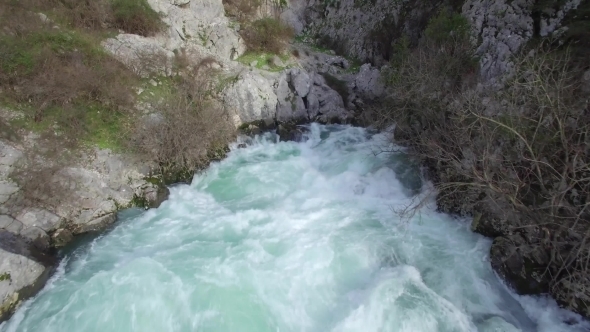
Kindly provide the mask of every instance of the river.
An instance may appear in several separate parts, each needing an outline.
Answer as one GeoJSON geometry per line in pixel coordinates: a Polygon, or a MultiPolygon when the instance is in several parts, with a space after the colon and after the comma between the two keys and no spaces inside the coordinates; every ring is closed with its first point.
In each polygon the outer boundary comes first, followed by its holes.
{"type": "Polygon", "coordinates": [[[400,216],[399,210],[416,202],[413,197],[429,184],[421,182],[417,172],[403,152],[379,153],[396,147],[387,144],[387,136],[348,126],[323,126],[312,124],[306,142],[276,142],[276,137],[268,134],[255,138],[245,149],[234,146],[228,157],[194,178],[192,184],[172,186],[170,199],[157,209],[124,211],[114,228],[65,252],[57,272],[40,294],[25,303],[9,321],[0,326],[1,332],[16,331],[85,331],[245,331],[268,332],[307,331],[405,331],[409,332],[478,331],[485,332],[538,331],[543,332],[586,331],[587,326],[562,324],[563,319],[575,320],[577,316],[558,309],[553,301],[537,297],[520,297],[508,290],[493,272],[487,259],[491,241],[470,231],[468,222],[435,212],[431,202],[414,213],[400,216]]]}

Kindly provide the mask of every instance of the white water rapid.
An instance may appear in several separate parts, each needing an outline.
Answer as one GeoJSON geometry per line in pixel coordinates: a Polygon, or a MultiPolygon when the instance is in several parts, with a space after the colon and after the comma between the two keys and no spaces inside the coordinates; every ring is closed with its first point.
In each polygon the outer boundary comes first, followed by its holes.
{"type": "Polygon", "coordinates": [[[411,203],[411,197],[421,186],[419,178],[403,154],[375,154],[384,144],[384,134],[373,135],[364,129],[345,126],[310,125],[309,140],[301,143],[289,142],[276,143],[273,135],[258,137],[246,148],[232,150],[227,159],[213,165],[203,174],[196,176],[192,184],[172,187],[170,199],[159,208],[146,211],[128,210],[111,230],[82,244],[66,254],[54,277],[39,295],[24,304],[9,321],[0,326],[0,331],[59,332],[175,331],[338,332],[404,331],[409,332],[477,331],[486,332],[538,331],[543,332],[586,331],[587,326],[562,324],[563,319],[575,320],[576,316],[562,311],[549,299],[517,296],[510,292],[493,273],[486,258],[491,241],[471,232],[467,221],[455,220],[426,206],[405,223],[393,211],[411,203]]]}

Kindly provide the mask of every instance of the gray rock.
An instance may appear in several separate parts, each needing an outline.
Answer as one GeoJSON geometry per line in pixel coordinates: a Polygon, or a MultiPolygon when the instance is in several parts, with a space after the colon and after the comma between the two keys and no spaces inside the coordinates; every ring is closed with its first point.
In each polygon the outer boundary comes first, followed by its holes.
{"type": "MultiPolygon", "coordinates": [[[[0,140],[0,178],[6,178],[12,170],[15,164],[22,156],[22,151],[17,149],[6,142],[0,140]]],[[[9,181],[3,180],[6,182],[11,182],[9,181]]]]}
{"type": "Polygon", "coordinates": [[[170,50],[179,48],[184,44],[190,44],[204,49],[217,59],[224,60],[232,60],[243,54],[246,49],[244,42],[238,33],[236,27],[225,16],[222,0],[203,0],[197,1],[177,0],[173,3],[169,0],[149,0],[148,2],[154,10],[160,13],[163,21],[170,27],[165,47],[170,50]]]}
{"type": "Polygon", "coordinates": [[[303,135],[305,131],[303,127],[300,127],[292,124],[288,124],[284,123],[279,125],[276,132],[277,132],[280,141],[294,141],[299,142],[303,140],[303,135]]]}
{"type": "Polygon", "coordinates": [[[88,232],[97,231],[101,230],[105,228],[116,221],[117,217],[116,213],[112,213],[107,215],[101,216],[91,220],[86,223],[77,225],[78,227],[74,230],[74,234],[79,234],[88,232]]]}
{"type": "Polygon", "coordinates": [[[165,201],[169,198],[170,192],[168,188],[164,186],[156,187],[149,189],[151,190],[146,190],[144,196],[148,203],[148,207],[153,208],[157,208],[165,201]]]}
{"type": "Polygon", "coordinates": [[[319,106],[317,114],[309,113],[311,119],[315,119],[321,122],[331,122],[337,119],[341,122],[349,120],[352,116],[351,112],[346,110],[344,106],[343,100],[340,94],[326,85],[315,85],[312,86],[308,100],[315,98],[317,98],[319,106]]]}
{"type": "Polygon", "coordinates": [[[11,181],[4,181],[0,180],[0,204],[4,204],[5,203],[9,200],[11,196],[19,190],[18,186],[13,182],[11,181]]]}
{"type": "Polygon", "coordinates": [[[19,238],[7,232],[0,231],[0,322],[8,318],[21,303],[28,298],[36,294],[43,286],[49,277],[51,272],[54,261],[44,256],[19,238]]]}
{"type": "Polygon", "coordinates": [[[255,60],[251,62],[250,65],[252,67],[256,67],[258,63],[259,62],[255,60]]]}
{"type": "Polygon", "coordinates": [[[320,105],[318,97],[318,95],[314,93],[310,94],[308,94],[307,99],[307,103],[308,115],[311,119],[315,119],[319,114],[320,110],[320,105]]]}
{"type": "Polygon", "coordinates": [[[43,13],[37,13],[38,16],[41,21],[41,22],[46,23],[51,23],[51,20],[43,13]]]}
{"type": "Polygon", "coordinates": [[[45,250],[49,248],[50,240],[49,236],[46,232],[39,228],[34,226],[29,226],[31,227],[26,227],[22,230],[21,230],[19,235],[21,236],[36,247],[41,250],[45,250]]]}
{"type": "Polygon", "coordinates": [[[231,115],[236,127],[243,123],[249,123],[257,120],[274,119],[277,105],[277,97],[273,90],[273,85],[274,79],[268,79],[254,71],[241,73],[236,81],[225,88],[222,94],[222,100],[224,105],[231,115]]]}
{"type": "Polygon", "coordinates": [[[293,91],[291,89],[288,79],[287,73],[282,73],[278,81],[278,85],[275,91],[277,98],[276,119],[281,122],[294,121],[296,122],[308,120],[308,114],[304,103],[302,97],[298,95],[293,91]]]}
{"type": "Polygon", "coordinates": [[[290,81],[297,95],[303,98],[307,96],[310,90],[311,86],[311,80],[309,74],[305,71],[298,68],[294,68],[289,71],[290,77],[290,81]]]}
{"type": "Polygon", "coordinates": [[[172,75],[173,62],[175,56],[172,51],[166,49],[163,44],[154,39],[131,34],[121,34],[114,38],[106,39],[102,44],[104,49],[140,76],[147,77],[154,74],[159,75],[172,75]]]}
{"type": "Polygon", "coordinates": [[[51,239],[52,237],[53,245],[56,247],[61,247],[72,241],[73,237],[73,235],[71,231],[67,229],[62,228],[57,230],[53,233],[51,239]]]}
{"type": "Polygon", "coordinates": [[[271,58],[270,64],[271,63],[273,66],[278,67],[284,67],[285,65],[283,61],[281,60],[279,56],[275,55],[271,58]]]}
{"type": "Polygon", "coordinates": [[[362,97],[368,99],[374,99],[383,95],[385,87],[381,78],[381,73],[379,69],[373,67],[369,64],[365,64],[360,67],[360,71],[356,76],[354,83],[355,83],[355,91],[362,97]]]}
{"type": "Polygon", "coordinates": [[[61,222],[61,218],[55,214],[43,209],[37,208],[27,208],[22,210],[19,214],[15,216],[15,219],[19,221],[23,224],[25,228],[34,227],[38,228],[46,232],[52,231],[58,228],[61,222]]]}
{"type": "Polygon", "coordinates": [[[23,227],[22,223],[16,220],[9,216],[5,215],[0,215],[0,228],[15,234],[19,234],[23,227]]]}

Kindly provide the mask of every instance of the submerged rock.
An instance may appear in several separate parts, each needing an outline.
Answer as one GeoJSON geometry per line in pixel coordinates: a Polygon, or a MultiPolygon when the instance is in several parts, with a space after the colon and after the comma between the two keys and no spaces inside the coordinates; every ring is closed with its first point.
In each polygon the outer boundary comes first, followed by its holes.
{"type": "Polygon", "coordinates": [[[277,128],[277,133],[280,141],[294,141],[299,142],[303,140],[303,135],[306,131],[305,128],[291,124],[280,124],[277,128]]]}

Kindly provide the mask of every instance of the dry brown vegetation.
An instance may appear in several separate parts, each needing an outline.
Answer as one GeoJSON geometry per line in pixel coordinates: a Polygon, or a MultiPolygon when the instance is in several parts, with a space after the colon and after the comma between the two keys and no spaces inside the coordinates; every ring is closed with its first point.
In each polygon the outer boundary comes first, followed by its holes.
{"type": "Polygon", "coordinates": [[[174,64],[157,56],[146,57],[143,68],[127,68],[101,49],[100,42],[113,28],[146,35],[156,32],[159,18],[150,15],[145,0],[104,0],[98,1],[46,0],[0,1],[0,103],[8,109],[18,110],[23,115],[10,121],[0,120],[0,131],[2,137],[30,147],[26,149],[22,162],[12,176],[21,188],[21,205],[41,206],[53,210],[70,195],[76,186],[61,175],[65,169],[75,164],[86,149],[96,146],[136,154],[145,160],[159,165],[167,180],[173,182],[190,178],[193,171],[206,165],[209,160],[219,157],[234,132],[220,108],[210,101],[208,91],[214,81],[212,72],[205,73],[208,61],[188,74],[189,60],[183,52],[178,52],[174,64]],[[138,76],[139,72],[153,74],[153,67],[174,66],[175,77],[153,77],[166,83],[169,89],[164,94],[138,76]],[[156,121],[142,121],[144,113],[134,106],[140,100],[152,107],[150,111],[156,121]],[[153,99],[147,94],[138,97],[135,88],[146,84],[155,90],[153,99]],[[36,134],[34,141],[24,139],[30,131],[36,134]],[[132,11],[133,15],[125,17],[125,10],[132,11]],[[36,13],[44,12],[49,19],[36,13]]]}
{"type": "Polygon", "coordinates": [[[131,133],[128,148],[160,166],[160,173],[170,182],[190,180],[194,170],[205,168],[211,159],[217,159],[224,155],[228,142],[234,138],[235,128],[231,123],[227,112],[211,96],[215,83],[211,78],[215,74],[208,64],[211,60],[206,59],[188,73],[177,78],[174,88],[175,92],[153,103],[151,107],[152,113],[143,119],[141,124],[133,128],[131,133]]]}
{"type": "Polygon", "coordinates": [[[278,19],[267,17],[255,21],[244,26],[240,32],[247,46],[248,50],[258,52],[267,52],[277,54],[281,54],[287,47],[290,40],[294,37],[294,33],[292,29],[278,19]]]}
{"type": "Polygon", "coordinates": [[[286,1],[274,0],[224,0],[223,2],[227,15],[236,19],[241,25],[240,30],[240,34],[244,40],[249,51],[254,52],[264,52],[276,54],[280,54],[285,51],[290,40],[294,37],[294,33],[293,29],[281,21],[279,17],[281,11],[286,5],[286,1]]]}
{"type": "MultiPolygon", "coordinates": [[[[587,97],[580,83],[581,71],[573,66],[567,49],[555,49],[546,44],[527,50],[514,59],[514,71],[501,89],[477,89],[470,42],[454,29],[449,38],[439,40],[427,32],[419,46],[414,49],[400,47],[389,77],[390,96],[386,107],[376,110],[375,118],[381,127],[396,123],[395,140],[412,146],[414,153],[436,171],[433,178],[438,191],[437,204],[444,211],[462,214],[490,214],[496,216],[503,229],[491,231],[490,236],[507,235],[522,238],[523,243],[515,243],[522,256],[539,258],[540,268],[535,272],[539,280],[546,280],[546,286],[541,285],[536,291],[548,291],[564,304],[580,312],[585,312],[589,304],[587,295],[590,290],[590,160],[590,114],[587,97]]],[[[524,286],[520,290],[534,291],[524,286]]],[[[430,31],[443,31],[439,28],[430,31]]]]}
{"type": "MultiPolygon", "coordinates": [[[[145,0],[21,0],[17,1],[5,0],[0,6],[7,8],[15,8],[32,12],[43,12],[58,23],[68,27],[81,28],[97,31],[112,29],[120,29],[128,33],[150,36],[160,31],[163,27],[159,14],[154,11],[145,0]]],[[[26,20],[23,24],[27,24],[26,20]]]]}

